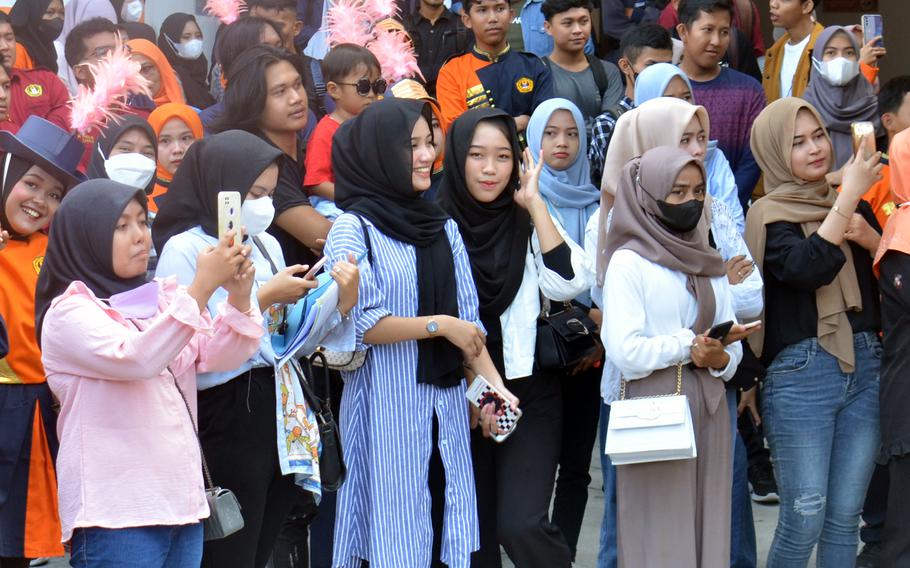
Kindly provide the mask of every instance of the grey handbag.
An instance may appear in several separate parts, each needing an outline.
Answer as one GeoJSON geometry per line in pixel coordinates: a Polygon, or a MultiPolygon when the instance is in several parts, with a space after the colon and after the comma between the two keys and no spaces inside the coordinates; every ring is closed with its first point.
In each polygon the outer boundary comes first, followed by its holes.
{"type": "Polygon", "coordinates": [[[228,489],[215,486],[212,480],[198,434],[187,399],[177,383],[175,374],[168,368],[174,380],[174,384],[184,402],[199,445],[202,467],[206,486],[205,493],[210,510],[210,516],[203,520],[204,542],[224,538],[241,530],[244,526],[244,521],[241,511],[241,506],[234,493],[228,489]]]}

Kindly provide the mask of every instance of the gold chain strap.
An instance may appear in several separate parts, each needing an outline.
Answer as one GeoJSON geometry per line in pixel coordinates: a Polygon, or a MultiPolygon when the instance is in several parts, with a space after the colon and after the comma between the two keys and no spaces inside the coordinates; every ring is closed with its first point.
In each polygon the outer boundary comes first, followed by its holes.
{"type": "MultiPolygon", "coordinates": [[[[677,363],[676,367],[677,373],[677,382],[675,394],[655,395],[639,397],[634,397],[628,400],[632,400],[644,398],[655,398],[677,396],[681,395],[682,383],[682,363],[677,363]]],[[[619,400],[625,400],[626,388],[627,381],[623,378],[621,378],[621,387],[619,400]]]]}

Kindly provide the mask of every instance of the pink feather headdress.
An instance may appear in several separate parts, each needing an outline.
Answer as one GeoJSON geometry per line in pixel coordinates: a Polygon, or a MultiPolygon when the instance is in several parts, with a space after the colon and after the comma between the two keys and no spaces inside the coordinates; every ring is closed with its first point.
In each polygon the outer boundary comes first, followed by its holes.
{"type": "Polygon", "coordinates": [[[398,14],[398,9],[395,0],[338,0],[329,8],[327,21],[329,45],[333,46],[345,43],[356,44],[367,48],[376,56],[380,63],[383,78],[393,83],[402,79],[421,75],[412,41],[401,25],[391,18],[398,14]]]}
{"type": "Polygon", "coordinates": [[[422,76],[418,65],[414,48],[410,38],[405,32],[399,31],[379,32],[373,41],[366,46],[377,58],[380,62],[382,75],[388,82],[394,83],[406,78],[410,78],[416,75],[422,76]]]}
{"type": "Polygon", "coordinates": [[[131,93],[151,96],[148,80],[141,75],[141,65],[131,59],[125,44],[119,40],[115,49],[96,64],[89,64],[89,69],[94,78],[94,87],[90,88],[80,84],[77,94],[70,102],[71,111],[70,124],[72,129],[82,134],[86,134],[96,128],[101,128],[110,120],[117,120],[117,113],[127,111],[126,96],[131,93]]]}
{"type": "Polygon", "coordinates": [[[226,25],[229,25],[238,19],[241,13],[246,7],[244,0],[207,0],[204,9],[205,13],[218,19],[226,25]]]}

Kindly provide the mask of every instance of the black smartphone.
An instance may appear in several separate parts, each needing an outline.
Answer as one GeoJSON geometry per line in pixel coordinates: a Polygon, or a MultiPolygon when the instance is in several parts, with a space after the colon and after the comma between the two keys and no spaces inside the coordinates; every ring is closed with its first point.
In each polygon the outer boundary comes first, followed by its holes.
{"type": "Polygon", "coordinates": [[[726,338],[727,335],[730,331],[734,324],[733,320],[721,323],[714,326],[710,329],[707,335],[709,338],[716,339],[722,341],[726,338]]]}

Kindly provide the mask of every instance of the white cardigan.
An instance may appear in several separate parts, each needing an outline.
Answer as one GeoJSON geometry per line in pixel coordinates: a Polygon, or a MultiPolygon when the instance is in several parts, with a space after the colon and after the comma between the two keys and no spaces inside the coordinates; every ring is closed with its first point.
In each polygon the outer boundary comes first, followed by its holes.
{"type": "Polygon", "coordinates": [[[500,317],[503,340],[503,353],[506,379],[529,377],[533,372],[535,356],[537,319],[541,311],[540,293],[551,300],[559,302],[571,300],[590,289],[593,282],[593,265],[583,249],[569,237],[558,221],[553,219],[556,228],[571,251],[571,260],[574,276],[571,280],[567,280],[544,265],[536,228],[532,233],[527,252],[522,283],[511,304],[500,317]]]}

